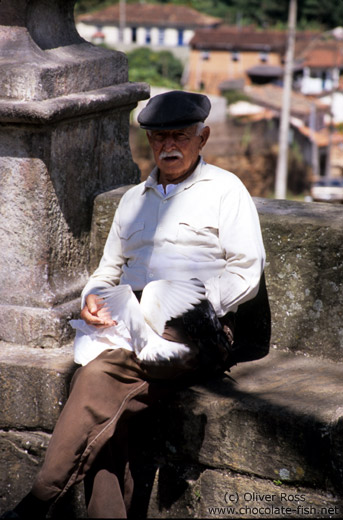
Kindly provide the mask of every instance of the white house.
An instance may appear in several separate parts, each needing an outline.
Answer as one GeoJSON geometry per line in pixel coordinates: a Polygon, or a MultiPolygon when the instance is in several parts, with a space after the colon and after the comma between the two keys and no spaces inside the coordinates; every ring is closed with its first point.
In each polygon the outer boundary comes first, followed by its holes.
{"type": "Polygon", "coordinates": [[[343,70],[343,29],[339,27],[323,33],[314,34],[313,38],[307,42],[305,40],[296,45],[296,52],[295,56],[296,68],[300,73],[296,73],[297,79],[296,85],[303,94],[317,96],[327,92],[341,88],[340,80],[343,70]]]}
{"type": "Polygon", "coordinates": [[[155,50],[169,49],[180,58],[185,58],[188,50],[188,45],[196,30],[200,28],[213,28],[221,23],[220,19],[206,15],[186,6],[169,4],[164,5],[143,3],[125,4],[125,2],[120,2],[104,9],[88,14],[80,15],[76,21],[76,26],[79,33],[85,39],[94,43],[103,43],[112,48],[127,51],[136,47],[147,46],[155,50]]]}

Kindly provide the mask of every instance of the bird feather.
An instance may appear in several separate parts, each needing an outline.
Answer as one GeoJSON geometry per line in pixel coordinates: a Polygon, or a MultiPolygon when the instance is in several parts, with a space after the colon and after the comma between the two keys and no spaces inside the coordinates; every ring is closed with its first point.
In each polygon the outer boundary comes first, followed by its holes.
{"type": "Polygon", "coordinates": [[[99,296],[104,299],[113,319],[117,321],[123,321],[128,329],[130,333],[133,348],[137,355],[146,344],[147,344],[148,338],[145,320],[141,310],[140,305],[134,293],[129,285],[124,284],[103,289],[99,292],[99,296]]]}
{"type": "Polygon", "coordinates": [[[190,280],[159,280],[151,282],[144,288],[142,295],[140,305],[145,320],[158,335],[162,336],[166,322],[173,318],[177,318],[187,311],[191,309],[202,300],[205,298],[205,288],[201,281],[197,279],[190,280]]]}
{"type": "MultiPolygon", "coordinates": [[[[99,296],[103,298],[114,320],[122,320],[128,329],[132,340],[132,345],[136,354],[140,353],[144,347],[146,355],[152,359],[158,360],[161,356],[165,359],[171,356],[177,355],[175,350],[176,342],[173,347],[168,347],[169,342],[160,338],[160,348],[165,350],[158,356],[158,343],[156,343],[156,334],[161,337],[165,327],[166,322],[181,315],[192,308],[205,298],[205,288],[202,282],[196,279],[182,281],[174,280],[160,280],[151,282],[144,287],[140,303],[137,299],[129,285],[119,285],[106,288],[100,291],[99,296]],[[151,344],[151,352],[148,356],[147,344],[149,340],[151,344]]],[[[183,352],[184,344],[179,353],[183,352]]]]}

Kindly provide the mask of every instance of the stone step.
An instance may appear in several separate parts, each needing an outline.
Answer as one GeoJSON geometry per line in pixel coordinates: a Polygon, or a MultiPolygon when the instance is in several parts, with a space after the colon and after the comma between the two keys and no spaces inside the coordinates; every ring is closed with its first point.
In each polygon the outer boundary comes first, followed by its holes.
{"type": "Polygon", "coordinates": [[[29,430],[39,430],[47,432],[51,432],[61,411],[68,393],[69,382],[76,367],[73,361],[73,353],[71,345],[55,349],[40,349],[0,342],[1,355],[0,360],[0,393],[1,397],[0,418],[0,429],[29,430]]]}
{"type": "Polygon", "coordinates": [[[228,378],[210,381],[205,387],[195,386],[182,392],[173,400],[160,420],[165,430],[168,459],[192,465],[197,464],[207,468],[226,470],[288,484],[307,486],[337,491],[342,488],[343,466],[343,407],[342,403],[343,387],[343,364],[273,350],[262,360],[244,363],[232,368],[228,378]]]}
{"type": "MultiPolygon", "coordinates": [[[[165,473],[167,467],[179,467],[178,476],[190,473],[195,494],[199,488],[206,499],[198,511],[199,517],[205,517],[206,504],[218,505],[218,490],[230,485],[240,496],[252,489],[255,493],[273,494],[278,485],[293,495],[297,488],[306,490],[306,507],[325,501],[326,507],[341,507],[343,503],[340,498],[343,472],[343,409],[341,396],[343,388],[343,364],[272,349],[268,356],[261,360],[244,363],[232,368],[229,377],[210,381],[204,386],[198,385],[178,392],[173,399],[156,411],[151,409],[150,440],[162,446],[162,451],[157,450],[157,459],[146,458],[145,462],[165,473]]],[[[0,493],[0,509],[4,510],[23,495],[41,462],[49,435],[67,395],[69,381],[74,369],[71,347],[49,350],[35,350],[2,344],[0,390],[3,402],[0,412],[0,446],[1,462],[0,483],[4,494],[0,493]]],[[[163,506],[163,497],[170,496],[170,479],[163,479],[152,494],[151,517],[158,517],[163,506]]],[[[178,517],[188,516],[189,500],[184,492],[174,499],[178,517]]],[[[335,510],[333,516],[339,518],[340,514],[335,510]]]]}

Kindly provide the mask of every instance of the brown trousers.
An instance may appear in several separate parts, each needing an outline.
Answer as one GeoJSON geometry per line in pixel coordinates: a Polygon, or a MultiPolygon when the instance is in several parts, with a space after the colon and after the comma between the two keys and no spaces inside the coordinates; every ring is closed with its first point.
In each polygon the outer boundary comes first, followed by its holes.
{"type": "MultiPolygon", "coordinates": [[[[89,516],[93,518],[126,518],[133,494],[133,480],[130,470],[128,450],[128,420],[134,415],[174,392],[182,386],[194,383],[209,375],[209,366],[204,367],[198,366],[198,347],[187,340],[181,323],[177,319],[167,324],[163,335],[168,340],[188,343],[191,353],[187,361],[177,361],[161,364],[157,367],[145,366],[139,363],[134,353],[124,349],[106,350],[93,361],[76,371],[72,381],[70,395],[57,423],[46,453],[45,461],[33,485],[32,494],[38,499],[48,502],[61,498],[72,485],[82,480],[88,475],[86,486],[86,498],[89,516]]],[[[232,324],[229,318],[222,322],[227,335],[232,340],[232,324]]]]}
{"type": "MultiPolygon", "coordinates": [[[[137,361],[134,354],[125,349],[107,350],[87,365],[78,369],[73,377],[70,395],[57,423],[46,453],[45,461],[33,485],[32,494],[39,499],[45,501],[52,501],[63,496],[72,485],[80,481],[92,470],[91,489],[88,485],[88,515],[93,518],[126,518],[133,492],[133,481],[130,471],[127,449],[127,431],[129,418],[172,392],[176,382],[160,383],[149,378],[149,370],[141,367],[137,361]],[[110,459],[111,467],[106,467],[110,459]]],[[[182,368],[173,368],[173,376],[179,376],[173,381],[183,381],[182,368]]],[[[185,376],[192,373],[192,369],[186,369],[185,376]]]]}

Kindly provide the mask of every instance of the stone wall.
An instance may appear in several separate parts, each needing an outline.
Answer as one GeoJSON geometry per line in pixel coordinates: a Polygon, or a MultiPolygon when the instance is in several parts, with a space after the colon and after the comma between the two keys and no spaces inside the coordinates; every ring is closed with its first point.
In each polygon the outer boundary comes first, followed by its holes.
{"type": "Polygon", "coordinates": [[[97,194],[137,180],[139,176],[138,168],[133,162],[129,145],[129,114],[139,100],[149,97],[149,85],[128,82],[127,58],[124,54],[96,47],[84,41],[77,33],[73,17],[74,0],[1,0],[0,5],[0,241],[0,340],[39,347],[59,347],[71,339],[67,321],[78,311],[78,295],[88,275],[90,230],[93,200],[97,194]]]}
{"type": "MultiPolygon", "coordinates": [[[[266,276],[273,319],[272,342],[277,348],[307,355],[319,356],[335,361],[342,361],[343,341],[343,206],[320,203],[302,203],[254,198],[258,210],[267,254],[266,276]]],[[[121,196],[131,186],[126,186],[100,195],[95,199],[91,238],[91,266],[95,268],[101,256],[103,247],[112,221],[113,215],[121,196]]]]}
{"type": "Polygon", "coordinates": [[[41,460],[54,424],[66,399],[70,377],[74,369],[70,348],[72,333],[68,321],[79,313],[79,294],[88,276],[91,226],[93,202],[96,195],[125,184],[137,182],[140,172],[132,159],[129,143],[129,114],[139,101],[150,97],[148,84],[129,82],[127,59],[125,54],[94,46],[84,41],[76,31],[73,13],[75,0],[0,0],[0,308],[0,393],[1,397],[0,426],[0,509],[5,509],[26,492],[41,460]]]}
{"type": "MultiPolygon", "coordinates": [[[[341,489],[343,473],[342,440],[342,415],[343,365],[342,361],[343,207],[337,206],[254,199],[259,211],[267,255],[266,277],[272,314],[272,342],[270,352],[265,358],[233,367],[227,377],[209,382],[205,387],[195,386],[179,393],[165,407],[144,413],[133,430],[141,433],[135,441],[141,462],[136,469],[138,484],[135,499],[134,518],[142,518],[147,513],[151,518],[220,517],[258,518],[341,517],[343,505],[341,489]]],[[[68,383],[74,370],[71,346],[46,350],[11,345],[3,342],[1,346],[1,384],[2,406],[0,412],[0,511],[4,510],[15,503],[30,487],[30,482],[41,462],[51,431],[68,393],[68,383]]],[[[93,267],[97,264],[114,211],[126,186],[100,195],[95,199],[91,238],[91,254],[93,267]]],[[[81,486],[52,514],[57,518],[67,511],[71,518],[84,515],[81,486]]]]}

